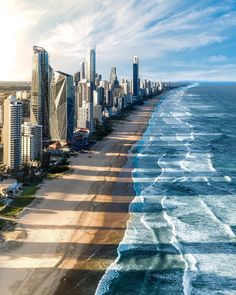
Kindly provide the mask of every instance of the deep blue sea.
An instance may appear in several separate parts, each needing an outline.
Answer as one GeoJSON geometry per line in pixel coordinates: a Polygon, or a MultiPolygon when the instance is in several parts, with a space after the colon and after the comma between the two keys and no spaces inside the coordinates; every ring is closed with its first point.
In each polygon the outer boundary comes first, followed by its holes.
{"type": "Polygon", "coordinates": [[[133,162],[134,169],[132,174],[136,196],[130,207],[131,215],[124,238],[117,249],[118,255],[116,260],[108,269],[99,284],[95,295],[113,294],[126,295],[132,294],[149,295],[163,294],[167,295],[190,294],[198,295],[207,294],[214,295],[227,294],[236,294],[236,135],[236,84],[206,84],[202,83],[172,90],[163,96],[154,111],[146,131],[141,139],[131,152],[135,154],[133,162]]]}

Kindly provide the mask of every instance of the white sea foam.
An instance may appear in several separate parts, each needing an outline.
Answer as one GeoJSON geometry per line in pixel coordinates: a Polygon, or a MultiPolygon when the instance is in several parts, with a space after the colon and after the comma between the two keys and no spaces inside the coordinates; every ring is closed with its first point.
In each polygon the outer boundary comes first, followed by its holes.
{"type": "MultiPolygon", "coordinates": [[[[134,199],[133,203],[143,202],[149,210],[148,204],[158,207],[157,203],[162,205],[164,218],[156,212],[132,212],[124,238],[119,247],[119,254],[134,249],[137,244],[158,244],[157,238],[154,233],[160,231],[172,244],[178,252],[185,268],[182,280],[184,295],[197,294],[216,294],[206,286],[203,291],[190,284],[200,272],[212,274],[213,279],[209,278],[209,285],[213,283],[214,275],[218,276],[234,277],[228,265],[232,265],[236,261],[234,253],[227,254],[231,246],[225,243],[225,254],[221,241],[234,241],[235,235],[231,226],[236,224],[234,209],[230,207],[235,199],[228,187],[233,186],[227,182],[233,182],[234,178],[228,175],[222,176],[213,165],[210,150],[206,149],[205,142],[210,138],[223,135],[209,128],[211,132],[193,131],[190,122],[195,125],[195,111],[199,109],[211,110],[211,106],[198,105],[197,99],[189,97],[187,103],[189,108],[183,106],[186,93],[177,91],[176,97],[168,97],[153,117],[148,131],[139,145],[140,156],[144,159],[139,159],[138,167],[134,169],[136,177],[132,176],[140,196],[134,199]],[[178,196],[180,187],[187,188],[185,195],[178,196]],[[149,178],[147,172],[157,173],[155,177],[149,178]],[[193,195],[188,194],[188,188],[193,189],[193,195]],[[155,132],[155,124],[158,124],[158,130],[155,132]],[[165,198],[165,188],[169,196],[165,198]],[[220,195],[225,189],[225,196],[220,195]],[[145,159],[146,156],[151,158],[152,164],[149,158],[145,159]],[[175,184],[178,189],[175,193],[175,184]],[[150,183],[145,183],[148,178],[150,183]],[[173,189],[173,195],[169,188],[173,189]],[[162,151],[166,152],[161,155],[162,151]]],[[[113,281],[120,266],[122,271],[151,269],[154,264],[150,263],[144,266],[133,257],[129,264],[121,263],[118,258],[110,268],[104,281],[105,289],[109,287],[109,280],[113,281]]],[[[95,293],[100,295],[104,293],[95,293]]]]}
{"type": "Polygon", "coordinates": [[[227,182],[231,182],[232,181],[232,177],[228,176],[224,176],[224,178],[227,182]]]}
{"type": "Polygon", "coordinates": [[[187,140],[191,141],[194,140],[194,137],[192,133],[188,134],[181,134],[177,133],[176,135],[176,139],[179,141],[183,141],[187,140]]]}
{"type": "MultiPolygon", "coordinates": [[[[189,274],[189,268],[187,260],[186,261],[181,250],[181,246],[179,242],[178,242],[176,230],[175,225],[172,219],[167,213],[166,210],[163,215],[169,225],[171,226],[172,230],[172,235],[171,244],[177,249],[180,254],[181,259],[182,259],[185,264],[185,269],[183,277],[183,287],[184,295],[190,295],[191,293],[191,286],[189,274]]],[[[165,205],[165,203],[166,197],[164,197],[161,202],[163,209],[167,209],[165,205]]]]}
{"type": "Polygon", "coordinates": [[[203,199],[199,200],[201,201],[202,207],[203,205],[206,209],[208,213],[215,221],[219,226],[219,230],[222,229],[225,233],[227,235],[230,237],[235,237],[235,235],[231,228],[228,224],[226,224],[220,219],[219,218],[213,210],[208,205],[203,199]]]}

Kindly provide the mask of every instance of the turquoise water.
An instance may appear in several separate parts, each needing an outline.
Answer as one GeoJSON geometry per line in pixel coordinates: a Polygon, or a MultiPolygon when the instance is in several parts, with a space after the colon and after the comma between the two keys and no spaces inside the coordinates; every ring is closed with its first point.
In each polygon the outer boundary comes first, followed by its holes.
{"type": "Polygon", "coordinates": [[[236,294],[236,141],[236,84],[195,84],[189,86],[173,90],[163,96],[152,115],[147,129],[142,138],[132,150],[135,154],[133,175],[136,196],[130,207],[131,217],[123,240],[118,247],[118,256],[116,260],[108,269],[99,284],[96,294],[146,294],[150,295],[159,294],[236,294]]]}

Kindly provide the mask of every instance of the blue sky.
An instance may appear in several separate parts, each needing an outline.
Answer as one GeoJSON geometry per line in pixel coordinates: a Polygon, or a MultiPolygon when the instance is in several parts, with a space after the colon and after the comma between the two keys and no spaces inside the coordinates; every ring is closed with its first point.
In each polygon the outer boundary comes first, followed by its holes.
{"type": "Polygon", "coordinates": [[[116,66],[118,77],[131,77],[132,56],[139,54],[141,77],[159,80],[185,80],[236,81],[236,0],[217,1],[203,0],[198,1],[186,0],[105,0],[101,1],[83,0],[69,0],[65,1],[45,0],[0,0],[0,36],[1,40],[0,55],[0,80],[31,80],[32,45],[42,45],[49,53],[52,68],[72,74],[79,70],[79,64],[84,58],[88,48],[96,46],[97,52],[97,71],[102,74],[104,78],[108,78],[111,66],[116,66]]]}

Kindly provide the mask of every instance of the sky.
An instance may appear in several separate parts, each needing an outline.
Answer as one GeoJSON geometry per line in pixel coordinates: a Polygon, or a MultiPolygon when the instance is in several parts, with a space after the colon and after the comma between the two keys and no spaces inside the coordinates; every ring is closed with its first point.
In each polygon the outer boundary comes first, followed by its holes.
{"type": "Polygon", "coordinates": [[[125,77],[130,78],[132,73],[132,59],[134,55],[138,55],[140,60],[140,75],[142,79],[170,81],[190,80],[225,81],[236,81],[236,0],[112,0],[39,0],[0,0],[0,80],[13,80],[30,81],[31,77],[32,57],[32,49],[34,45],[42,46],[48,51],[51,65],[55,70],[59,70],[72,74],[80,70],[80,62],[84,60],[89,48],[96,47],[97,59],[97,72],[102,74],[104,79],[108,79],[111,66],[116,66],[118,78],[125,77]]]}

